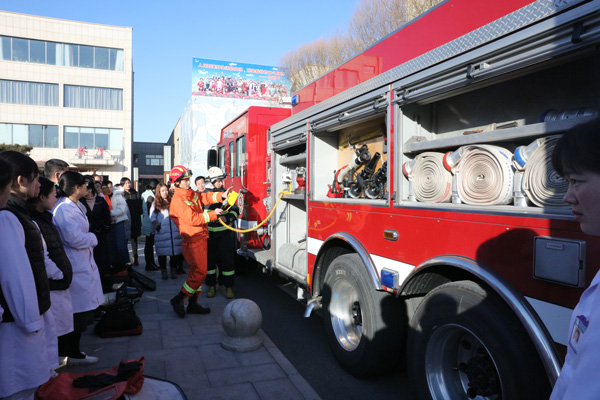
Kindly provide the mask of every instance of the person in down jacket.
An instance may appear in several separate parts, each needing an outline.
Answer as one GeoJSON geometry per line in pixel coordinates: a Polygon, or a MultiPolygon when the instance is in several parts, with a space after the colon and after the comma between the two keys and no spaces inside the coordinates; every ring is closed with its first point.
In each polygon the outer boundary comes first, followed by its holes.
{"type": "Polygon", "coordinates": [[[128,219],[127,215],[128,211],[128,207],[125,198],[123,197],[124,189],[120,187],[113,187],[112,182],[107,182],[112,209],[110,210],[112,221],[111,227],[109,234],[110,261],[114,272],[122,271],[130,261],[129,252],[127,246],[127,238],[125,230],[125,223],[128,219]]]}
{"type": "Polygon", "coordinates": [[[170,258],[171,279],[177,278],[177,272],[181,267],[183,261],[182,248],[182,239],[177,226],[170,218],[169,213],[169,209],[171,197],[168,187],[164,184],[158,184],[156,187],[156,196],[150,210],[150,220],[156,231],[154,239],[155,250],[158,256],[158,260],[162,275],[162,279],[168,279],[167,268],[167,256],[171,257],[170,258]]]}

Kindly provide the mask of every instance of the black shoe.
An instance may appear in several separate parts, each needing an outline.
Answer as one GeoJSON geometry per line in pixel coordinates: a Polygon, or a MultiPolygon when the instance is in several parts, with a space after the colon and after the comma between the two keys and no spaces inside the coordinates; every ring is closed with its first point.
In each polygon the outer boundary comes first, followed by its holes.
{"type": "Polygon", "coordinates": [[[181,266],[177,268],[177,273],[180,274],[186,274],[186,273],[185,269],[181,266]]]}
{"type": "Polygon", "coordinates": [[[171,279],[177,279],[177,271],[175,269],[171,268],[171,279]]]}
{"type": "Polygon", "coordinates": [[[135,266],[139,266],[138,260],[138,256],[136,255],[134,256],[133,257],[133,261],[134,259],[133,265],[135,266]]]}
{"type": "Polygon", "coordinates": [[[161,278],[164,280],[168,279],[167,269],[166,268],[162,268],[161,271],[161,278]]]}
{"type": "Polygon", "coordinates": [[[157,265],[151,260],[147,261],[146,262],[145,270],[148,271],[157,271],[161,269],[160,266],[157,265]]]}
{"type": "Polygon", "coordinates": [[[187,312],[189,314],[209,314],[211,311],[209,307],[204,307],[197,303],[188,303],[187,312]]]}
{"type": "Polygon", "coordinates": [[[170,301],[174,311],[178,316],[182,318],[185,317],[185,308],[183,304],[184,298],[185,300],[185,295],[184,295],[180,292],[173,298],[170,301]]]}

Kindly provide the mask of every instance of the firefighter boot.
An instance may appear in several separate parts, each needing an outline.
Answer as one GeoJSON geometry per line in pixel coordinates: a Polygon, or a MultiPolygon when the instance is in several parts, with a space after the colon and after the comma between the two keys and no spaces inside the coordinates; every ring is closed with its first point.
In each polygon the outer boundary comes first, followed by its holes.
{"type": "Polygon", "coordinates": [[[229,299],[233,299],[235,296],[232,287],[227,287],[226,292],[226,298],[229,299]]]}
{"type": "Polygon", "coordinates": [[[209,307],[203,307],[199,304],[197,302],[198,297],[198,293],[195,293],[190,299],[188,304],[187,311],[188,314],[209,314],[211,310],[210,309],[209,307]]]}
{"type": "Polygon", "coordinates": [[[186,296],[181,292],[179,292],[176,296],[171,299],[170,302],[173,308],[173,309],[178,316],[182,318],[185,317],[185,310],[184,303],[186,296]]]}
{"type": "Polygon", "coordinates": [[[215,297],[216,293],[216,287],[214,286],[210,286],[206,296],[208,297],[206,298],[211,298],[215,297]]]}

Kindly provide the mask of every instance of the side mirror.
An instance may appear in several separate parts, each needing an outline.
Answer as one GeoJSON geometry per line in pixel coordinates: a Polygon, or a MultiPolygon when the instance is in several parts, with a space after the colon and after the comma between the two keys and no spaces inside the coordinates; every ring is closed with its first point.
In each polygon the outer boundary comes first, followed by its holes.
{"type": "Polygon", "coordinates": [[[207,168],[212,168],[210,167],[218,166],[217,159],[217,153],[216,149],[209,149],[207,153],[207,168]]]}

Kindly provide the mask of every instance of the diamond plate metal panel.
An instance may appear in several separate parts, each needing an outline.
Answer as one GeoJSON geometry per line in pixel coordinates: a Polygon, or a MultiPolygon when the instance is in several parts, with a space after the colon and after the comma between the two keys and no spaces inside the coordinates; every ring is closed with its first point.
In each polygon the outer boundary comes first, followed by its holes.
{"type": "Polygon", "coordinates": [[[376,89],[394,82],[412,74],[468,51],[546,18],[576,4],[584,2],[584,0],[539,0],[503,17],[409,61],[385,72],[363,83],[345,91],[286,119],[272,126],[272,132],[324,111],[330,108],[376,89]]]}

